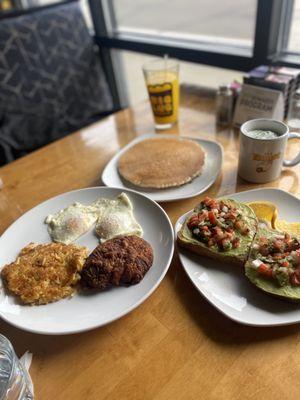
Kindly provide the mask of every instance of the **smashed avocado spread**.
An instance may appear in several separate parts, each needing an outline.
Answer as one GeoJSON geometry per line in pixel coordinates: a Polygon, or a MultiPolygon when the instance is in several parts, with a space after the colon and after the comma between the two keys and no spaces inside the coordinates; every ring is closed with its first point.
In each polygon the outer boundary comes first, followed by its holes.
{"type": "Polygon", "coordinates": [[[257,241],[253,246],[253,249],[255,257],[251,262],[250,267],[255,270],[262,277],[272,281],[282,287],[289,285],[294,286],[300,286],[300,239],[293,237],[287,233],[283,234],[277,234],[271,237],[261,235],[257,241]]]}
{"type": "Polygon", "coordinates": [[[193,236],[199,241],[205,244],[209,247],[215,247],[219,250],[226,252],[241,246],[241,236],[248,236],[250,232],[250,229],[247,224],[247,220],[239,209],[229,204],[225,203],[225,201],[213,199],[206,197],[195,210],[197,212],[192,215],[187,223],[187,225],[193,236]]]}

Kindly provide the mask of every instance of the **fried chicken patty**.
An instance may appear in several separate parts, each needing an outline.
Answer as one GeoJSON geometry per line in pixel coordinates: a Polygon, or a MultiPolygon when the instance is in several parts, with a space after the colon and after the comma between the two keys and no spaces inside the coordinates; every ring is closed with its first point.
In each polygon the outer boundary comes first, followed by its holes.
{"type": "Polygon", "coordinates": [[[148,242],[141,238],[133,235],[134,236],[119,236],[105,242],[97,246],[87,259],[81,272],[82,282],[91,288],[104,289],[113,286],[118,286],[124,284],[130,285],[139,283],[152,265],[153,261],[153,251],[151,246],[148,242]]]}
{"type": "Polygon", "coordinates": [[[81,279],[79,272],[82,268],[88,253],[88,248],[72,245],[66,245],[61,243],[39,244],[31,243],[21,250],[15,262],[5,265],[1,272],[2,277],[7,287],[11,292],[20,297],[22,302],[28,304],[45,304],[56,301],[62,298],[69,296],[74,292],[76,283],[81,279]]]}

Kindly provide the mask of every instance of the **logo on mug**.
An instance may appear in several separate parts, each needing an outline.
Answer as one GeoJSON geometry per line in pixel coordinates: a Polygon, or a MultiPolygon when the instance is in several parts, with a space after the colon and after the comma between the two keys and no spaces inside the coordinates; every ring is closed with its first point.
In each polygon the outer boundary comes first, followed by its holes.
{"type": "Polygon", "coordinates": [[[257,174],[258,173],[265,172],[269,170],[271,168],[273,161],[280,158],[280,152],[276,153],[266,152],[263,154],[253,153],[252,158],[254,161],[258,161],[256,169],[257,174]]]}

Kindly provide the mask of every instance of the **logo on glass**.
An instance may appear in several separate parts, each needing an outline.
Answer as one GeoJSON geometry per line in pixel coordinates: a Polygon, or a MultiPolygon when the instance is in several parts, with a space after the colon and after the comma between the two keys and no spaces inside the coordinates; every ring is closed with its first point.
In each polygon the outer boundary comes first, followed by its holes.
{"type": "Polygon", "coordinates": [[[173,114],[173,108],[172,87],[172,83],[165,83],[161,85],[148,85],[148,89],[151,103],[154,115],[159,117],[170,116],[173,114]]]}

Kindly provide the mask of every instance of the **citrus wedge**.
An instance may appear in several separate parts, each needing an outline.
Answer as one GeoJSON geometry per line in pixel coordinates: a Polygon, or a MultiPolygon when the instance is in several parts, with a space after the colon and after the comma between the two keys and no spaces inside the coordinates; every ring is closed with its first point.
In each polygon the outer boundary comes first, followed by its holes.
{"type": "Polygon", "coordinates": [[[252,208],[256,215],[258,219],[266,221],[270,224],[272,228],[275,228],[275,225],[278,213],[276,205],[274,203],[267,201],[255,201],[251,202],[245,203],[252,208]]]}

